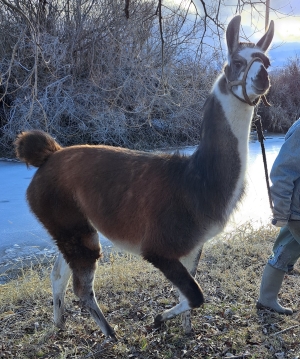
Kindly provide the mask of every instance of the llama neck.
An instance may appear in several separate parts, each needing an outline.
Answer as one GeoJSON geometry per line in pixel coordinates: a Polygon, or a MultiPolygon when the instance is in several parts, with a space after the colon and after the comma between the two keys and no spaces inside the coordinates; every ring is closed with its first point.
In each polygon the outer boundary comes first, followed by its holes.
{"type": "Polygon", "coordinates": [[[226,83],[226,79],[224,75],[221,75],[216,82],[213,89],[212,93],[220,104],[223,112],[224,120],[229,124],[231,131],[238,141],[237,148],[240,159],[241,165],[241,177],[243,177],[243,182],[247,165],[249,142],[250,126],[253,115],[254,108],[236,98],[228,89],[226,83]]]}
{"type": "Polygon", "coordinates": [[[245,175],[247,166],[249,143],[250,126],[254,110],[253,106],[244,103],[231,94],[227,89],[225,76],[221,76],[216,83],[213,90],[213,93],[220,103],[224,113],[225,117],[228,122],[232,132],[237,139],[237,151],[240,161],[240,169],[231,199],[227,206],[228,215],[230,215],[243,194],[245,185],[245,175]]]}
{"type": "Polygon", "coordinates": [[[200,144],[191,161],[189,169],[193,169],[196,178],[201,178],[201,182],[206,191],[200,194],[201,188],[198,191],[200,197],[199,206],[201,201],[206,207],[206,212],[214,219],[224,224],[228,217],[236,206],[243,193],[245,173],[247,164],[248,146],[248,142],[250,127],[253,111],[252,107],[240,101],[228,92],[224,83],[225,79],[222,75],[216,83],[211,94],[206,103],[202,125],[202,138],[200,144]]]}

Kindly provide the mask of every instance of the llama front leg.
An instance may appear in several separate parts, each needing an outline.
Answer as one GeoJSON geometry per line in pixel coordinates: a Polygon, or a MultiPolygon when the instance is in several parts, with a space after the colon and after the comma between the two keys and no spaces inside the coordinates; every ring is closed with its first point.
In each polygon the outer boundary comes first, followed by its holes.
{"type": "Polygon", "coordinates": [[[65,325],[64,310],[64,303],[65,295],[67,287],[71,274],[71,270],[69,266],[63,257],[62,253],[59,253],[56,260],[51,273],[51,277],[53,297],[53,304],[54,322],[57,327],[63,329],[65,325]]]}
{"type": "MultiPolygon", "coordinates": [[[[198,247],[187,256],[184,257],[180,259],[181,262],[194,278],[195,278],[196,273],[198,264],[202,253],[203,245],[199,246],[201,247],[198,247]]],[[[183,313],[182,314],[182,324],[185,334],[190,334],[192,330],[191,315],[191,310],[188,310],[183,313]]],[[[179,291],[179,301],[182,302],[186,299],[184,295],[179,291]]]]}
{"type": "Polygon", "coordinates": [[[144,258],[154,265],[156,267],[162,271],[166,277],[168,279],[178,288],[181,295],[181,299],[180,303],[170,309],[165,311],[162,313],[157,315],[154,322],[155,326],[159,326],[165,321],[174,317],[191,309],[200,307],[204,303],[204,299],[202,291],[198,283],[194,279],[185,267],[179,260],[175,259],[170,259],[155,255],[144,255],[144,258]]]}
{"type": "Polygon", "coordinates": [[[109,337],[115,341],[117,341],[117,337],[112,327],[108,323],[105,318],[96,300],[93,286],[94,274],[96,267],[96,261],[92,260],[86,261],[83,259],[78,259],[75,266],[71,264],[73,271],[73,282],[74,292],[80,299],[82,303],[88,310],[97,324],[101,329],[105,336],[109,337]]]}

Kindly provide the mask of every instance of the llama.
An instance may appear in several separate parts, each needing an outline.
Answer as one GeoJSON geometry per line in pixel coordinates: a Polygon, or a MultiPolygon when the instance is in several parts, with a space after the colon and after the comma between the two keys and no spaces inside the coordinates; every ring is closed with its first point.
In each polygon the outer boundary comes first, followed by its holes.
{"type": "Polygon", "coordinates": [[[69,279],[72,272],[74,291],[107,337],[116,340],[116,334],[103,315],[96,301],[93,286],[94,274],[101,251],[97,230],[121,248],[140,255],[160,270],[179,291],[179,304],[157,315],[154,322],[156,326],[182,313],[186,332],[191,330],[189,313],[191,309],[200,307],[205,301],[200,285],[194,279],[202,247],[205,242],[222,231],[230,215],[243,195],[250,127],[254,106],[268,90],[270,85],[266,68],[271,64],[265,53],[271,43],[274,32],[274,22],[270,23],[269,29],[257,43],[239,43],[240,15],[230,21],[226,33],[228,52],[228,63],[214,85],[212,91],[205,104],[200,143],[194,154],[189,157],[177,155],[155,154],[101,145],[79,145],[62,148],[49,134],[36,130],[21,133],[15,141],[17,157],[28,165],[39,167],[27,190],[27,199],[32,211],[46,228],[56,243],[60,252],[51,273],[54,305],[54,322],[59,327],[64,327],[64,298],[69,279]]]}

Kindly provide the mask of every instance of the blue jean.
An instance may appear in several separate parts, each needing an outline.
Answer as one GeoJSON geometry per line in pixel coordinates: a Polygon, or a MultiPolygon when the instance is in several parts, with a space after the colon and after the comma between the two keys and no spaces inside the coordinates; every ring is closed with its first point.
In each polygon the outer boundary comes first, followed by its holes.
{"type": "Polygon", "coordinates": [[[300,256],[300,221],[289,221],[285,227],[282,227],[277,237],[273,247],[273,254],[269,257],[268,263],[273,267],[286,272],[294,265],[300,256]]]}

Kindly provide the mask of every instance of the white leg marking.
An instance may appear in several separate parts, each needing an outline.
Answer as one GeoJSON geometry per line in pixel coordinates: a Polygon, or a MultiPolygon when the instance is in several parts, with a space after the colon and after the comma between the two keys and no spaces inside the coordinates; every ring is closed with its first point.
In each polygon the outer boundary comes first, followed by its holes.
{"type": "Polygon", "coordinates": [[[191,314],[191,310],[189,310],[183,313],[182,314],[182,323],[183,329],[185,334],[190,334],[192,331],[191,314]]]}
{"type": "Polygon", "coordinates": [[[202,243],[200,246],[198,246],[186,256],[181,258],[180,257],[180,261],[184,266],[191,274],[193,276],[195,276],[199,260],[203,245],[202,243]]]}
{"type": "Polygon", "coordinates": [[[191,307],[189,305],[187,300],[185,299],[178,304],[170,309],[167,310],[162,313],[161,316],[160,321],[162,322],[172,318],[186,311],[191,309],[191,307]]]}
{"type": "MultiPolygon", "coordinates": [[[[182,313],[182,326],[185,334],[190,334],[192,331],[191,314],[191,310],[188,310],[182,313]]],[[[186,300],[185,296],[178,290],[179,295],[179,299],[180,303],[181,303],[186,300]]]]}
{"type": "MultiPolygon", "coordinates": [[[[201,253],[203,245],[201,244],[202,245],[198,247],[193,250],[188,256],[184,257],[180,260],[182,264],[186,267],[193,277],[195,277],[196,272],[201,253]]],[[[185,334],[188,334],[192,332],[191,313],[190,309],[187,311],[183,312],[182,317],[182,324],[185,334]]],[[[187,299],[182,295],[182,294],[179,290],[179,297],[180,303],[187,299]]]]}
{"type": "Polygon", "coordinates": [[[51,273],[51,277],[53,297],[53,305],[54,321],[55,325],[61,328],[64,328],[64,319],[63,315],[64,311],[64,300],[67,287],[71,274],[71,270],[69,266],[63,257],[62,253],[59,253],[51,273]]]}

